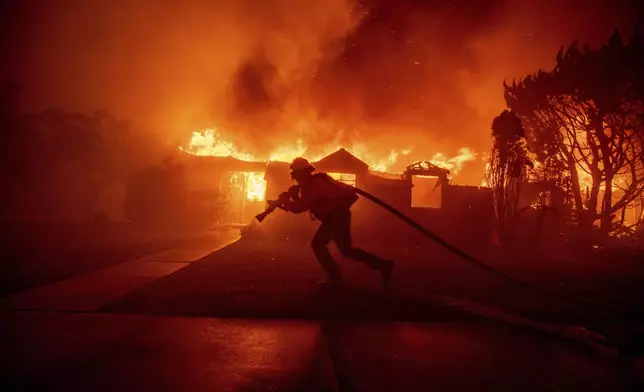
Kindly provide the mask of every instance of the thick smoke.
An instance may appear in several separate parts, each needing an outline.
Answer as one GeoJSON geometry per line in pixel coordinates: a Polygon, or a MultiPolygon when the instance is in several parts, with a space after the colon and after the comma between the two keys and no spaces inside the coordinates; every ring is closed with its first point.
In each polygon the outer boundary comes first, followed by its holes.
{"type": "MultiPolygon", "coordinates": [[[[192,131],[215,124],[229,130],[233,139],[254,152],[273,149],[286,141],[302,138],[311,144],[360,141],[376,152],[413,147],[412,158],[426,158],[439,151],[450,155],[463,146],[482,152],[488,150],[490,120],[503,109],[502,81],[552,66],[557,49],[577,39],[595,44],[606,38],[614,27],[631,25],[639,13],[629,2],[472,0],[432,1],[406,0],[344,0],[148,1],[70,0],[66,1],[23,1],[6,9],[4,52],[10,52],[5,78],[25,83],[25,107],[32,110],[53,106],[88,112],[100,109],[155,124],[161,138],[184,144],[192,131]]],[[[459,179],[463,182],[479,183],[481,165],[459,179]]]]}

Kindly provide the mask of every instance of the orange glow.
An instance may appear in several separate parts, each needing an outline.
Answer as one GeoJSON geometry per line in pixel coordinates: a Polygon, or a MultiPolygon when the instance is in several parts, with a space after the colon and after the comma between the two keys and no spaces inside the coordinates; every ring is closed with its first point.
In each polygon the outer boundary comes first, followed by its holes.
{"type": "Polygon", "coordinates": [[[264,179],[264,173],[256,172],[233,172],[230,178],[230,183],[238,189],[242,189],[244,192],[246,200],[251,201],[265,201],[266,183],[264,179]]]}
{"type": "Polygon", "coordinates": [[[356,185],[356,175],[351,173],[327,173],[329,176],[339,181],[349,185],[354,186],[356,185]]]}
{"type": "Polygon", "coordinates": [[[263,201],[265,198],[266,186],[266,182],[264,178],[264,173],[252,172],[250,173],[246,173],[246,196],[248,200],[253,201],[263,201]]]}
{"type": "Polygon", "coordinates": [[[179,147],[182,151],[195,155],[202,156],[222,156],[220,157],[230,156],[241,160],[252,161],[257,159],[252,155],[238,151],[237,147],[231,142],[223,139],[218,129],[206,129],[200,132],[193,132],[191,139],[187,148],[179,147]]]}
{"type": "MultiPolygon", "coordinates": [[[[590,153],[591,147],[588,142],[588,136],[585,130],[581,129],[577,129],[573,124],[568,127],[561,130],[564,136],[564,143],[569,150],[573,152],[574,156],[577,161],[576,165],[580,189],[582,193],[587,189],[591,189],[593,185],[593,181],[589,164],[584,157],[590,160],[594,159],[590,153]],[[580,147],[573,147],[578,145],[580,147]]],[[[629,177],[627,173],[619,172],[613,178],[611,184],[613,189],[615,188],[619,189],[627,186],[629,177]]],[[[604,191],[606,187],[605,180],[599,184],[599,190],[604,191]]],[[[584,119],[578,119],[579,123],[584,123],[584,119]]],[[[603,166],[600,161],[599,168],[603,166]]]]}
{"type": "MultiPolygon", "coordinates": [[[[380,155],[376,154],[365,144],[356,142],[350,145],[332,144],[315,148],[315,153],[311,152],[309,147],[301,139],[292,144],[284,144],[268,154],[253,154],[237,146],[232,142],[225,138],[221,130],[216,128],[208,128],[198,132],[193,132],[191,140],[186,148],[180,146],[180,150],[193,155],[204,156],[228,156],[247,161],[282,161],[287,162],[297,157],[304,157],[313,162],[317,161],[335,152],[341,148],[344,148],[356,157],[369,165],[370,170],[381,172],[391,172],[401,157],[408,157],[412,150],[411,148],[399,150],[390,150],[388,154],[380,155]]],[[[469,148],[461,148],[457,156],[449,157],[442,153],[435,154],[430,160],[433,164],[450,170],[453,174],[457,174],[461,171],[464,164],[475,159],[477,154],[469,148]]]]}
{"type": "Polygon", "coordinates": [[[440,153],[435,154],[429,161],[433,164],[442,168],[449,169],[452,175],[458,174],[462,169],[463,165],[467,162],[472,161],[476,158],[477,154],[469,148],[463,148],[459,150],[459,155],[449,158],[447,158],[444,154],[440,153]]]}
{"type": "MultiPolygon", "coordinates": [[[[544,7],[540,2],[504,2],[504,7],[482,7],[483,2],[471,2],[471,7],[431,7],[428,2],[406,1],[393,8],[391,1],[322,0],[318,1],[277,0],[269,2],[238,1],[182,2],[176,6],[161,6],[155,2],[40,2],[38,7],[21,7],[8,27],[19,50],[13,51],[9,69],[24,86],[37,86],[37,94],[25,92],[22,103],[27,111],[56,106],[73,112],[90,113],[97,109],[147,125],[160,145],[214,122],[235,145],[211,144],[204,134],[177,144],[200,155],[215,155],[287,161],[298,154],[312,159],[324,156],[320,148],[341,131],[345,132],[324,151],[334,152],[338,142],[377,171],[403,171],[405,166],[443,152],[440,162],[449,160],[463,146],[482,152],[490,148],[489,128],[491,120],[506,107],[502,81],[517,79],[553,63],[557,49],[577,39],[593,47],[606,39],[616,27],[627,32],[633,27],[615,11],[608,17],[599,2],[589,2],[582,16],[573,6],[544,7]],[[88,25],[102,33],[90,46],[84,38],[88,25]],[[55,50],[39,50],[53,42],[66,43],[55,50]],[[413,148],[414,160],[402,156],[407,148],[413,148]],[[78,74],[79,63],[83,70],[81,80],[78,74]],[[366,144],[359,149],[355,141],[366,144]],[[589,23],[596,18],[604,23],[589,23]]],[[[469,162],[462,169],[450,162],[462,182],[478,182],[484,162],[469,162]]],[[[136,159],[147,153],[153,143],[137,142],[136,159]]],[[[155,157],[164,151],[149,151],[155,157]]]]}
{"type": "Polygon", "coordinates": [[[266,194],[266,180],[264,180],[264,173],[259,173],[233,172],[230,177],[230,184],[236,188],[244,191],[247,201],[264,201],[266,194]]]}
{"type": "MultiPolygon", "coordinates": [[[[191,139],[187,147],[179,147],[180,150],[189,154],[200,156],[217,156],[224,157],[229,156],[240,160],[261,162],[266,161],[279,161],[288,162],[297,157],[305,157],[312,162],[316,162],[340,149],[344,148],[356,157],[369,165],[370,170],[384,173],[391,172],[398,159],[407,156],[411,153],[411,149],[406,149],[399,151],[392,150],[384,156],[377,156],[363,143],[354,143],[350,146],[338,144],[330,144],[321,148],[315,148],[315,154],[311,153],[303,141],[299,140],[290,145],[285,144],[268,154],[253,154],[236,145],[225,137],[220,129],[214,128],[208,128],[198,132],[193,132],[191,139]]],[[[238,187],[243,187],[247,201],[265,201],[266,183],[263,177],[263,173],[240,173],[231,175],[231,182],[238,187]]],[[[462,170],[464,164],[475,159],[477,154],[469,148],[461,148],[457,156],[449,157],[442,153],[437,153],[430,159],[431,163],[451,171],[452,175],[457,174],[462,170]]],[[[343,173],[328,173],[334,178],[351,185],[355,185],[355,175],[343,173]]]]}
{"type": "MultiPolygon", "coordinates": [[[[350,146],[339,144],[330,144],[321,148],[316,148],[316,154],[311,153],[302,140],[297,140],[294,144],[281,146],[268,154],[252,154],[239,148],[229,140],[225,139],[219,129],[208,128],[198,132],[193,132],[190,142],[186,148],[180,146],[180,150],[193,155],[202,156],[228,156],[247,161],[279,161],[288,162],[297,157],[304,157],[313,162],[317,161],[340,149],[344,148],[352,154],[369,165],[371,170],[385,172],[390,170],[400,156],[408,155],[412,149],[406,149],[399,151],[391,150],[387,156],[382,157],[374,156],[364,144],[354,143],[350,146]]],[[[451,162],[452,158],[445,162],[451,162]]]]}

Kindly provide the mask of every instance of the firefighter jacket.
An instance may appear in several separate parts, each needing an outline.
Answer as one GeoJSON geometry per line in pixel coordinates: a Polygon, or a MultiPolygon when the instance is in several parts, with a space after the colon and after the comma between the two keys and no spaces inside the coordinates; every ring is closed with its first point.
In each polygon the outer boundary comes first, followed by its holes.
{"type": "Polygon", "coordinates": [[[311,215],[317,219],[323,221],[335,212],[348,209],[359,199],[353,187],[331,178],[327,173],[316,173],[309,178],[306,182],[300,184],[300,191],[299,198],[284,203],[284,208],[288,211],[295,213],[301,213],[306,211],[310,211],[311,215]]]}

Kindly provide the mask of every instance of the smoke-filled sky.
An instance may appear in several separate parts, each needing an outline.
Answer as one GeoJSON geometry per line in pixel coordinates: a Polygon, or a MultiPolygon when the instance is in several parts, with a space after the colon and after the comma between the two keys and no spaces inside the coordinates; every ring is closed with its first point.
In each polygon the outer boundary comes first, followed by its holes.
{"type": "MultiPolygon", "coordinates": [[[[287,140],[303,138],[310,144],[360,141],[375,151],[411,148],[413,158],[429,157],[438,151],[453,156],[460,147],[469,147],[481,153],[489,149],[490,121],[504,108],[502,81],[552,66],[557,49],[577,39],[595,44],[607,38],[615,27],[629,28],[640,14],[635,1],[479,0],[424,1],[418,0],[231,0],[227,1],[27,0],[2,3],[3,83],[9,80],[24,83],[23,106],[29,111],[53,106],[90,113],[98,109],[153,124],[161,138],[186,141],[192,131],[209,126],[222,126],[237,143],[252,151],[271,149],[287,140]]],[[[478,183],[482,174],[475,167],[464,182],[478,183]]]]}

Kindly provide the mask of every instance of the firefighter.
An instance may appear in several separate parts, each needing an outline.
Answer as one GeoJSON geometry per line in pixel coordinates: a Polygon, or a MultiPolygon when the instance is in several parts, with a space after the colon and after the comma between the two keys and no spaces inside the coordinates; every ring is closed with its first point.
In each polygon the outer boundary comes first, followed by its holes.
{"type": "Polygon", "coordinates": [[[299,197],[294,197],[279,206],[285,210],[296,214],[307,211],[321,223],[311,242],[311,246],[318,261],[327,275],[327,280],[324,284],[334,288],[342,288],[343,282],[338,265],[328,250],[329,243],[333,240],[343,256],[363,263],[373,270],[380,272],[385,288],[389,282],[394,265],[392,261],[382,259],[368,252],[353,246],[350,229],[351,223],[351,214],[350,207],[359,199],[354,188],[332,178],[326,173],[312,173],[316,170],[305,158],[296,158],[290,165],[292,179],[296,181],[300,190],[299,197]]]}

